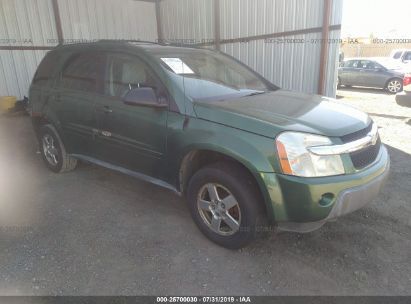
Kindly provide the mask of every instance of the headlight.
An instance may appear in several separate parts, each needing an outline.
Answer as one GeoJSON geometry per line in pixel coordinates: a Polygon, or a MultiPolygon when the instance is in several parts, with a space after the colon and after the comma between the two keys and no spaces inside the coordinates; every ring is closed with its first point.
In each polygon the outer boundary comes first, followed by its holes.
{"type": "Polygon", "coordinates": [[[281,167],[284,174],[306,177],[317,177],[339,175],[346,173],[340,156],[338,155],[328,155],[322,156],[316,155],[308,151],[307,147],[326,145],[333,145],[330,139],[324,136],[315,135],[297,132],[284,132],[279,135],[276,140],[277,151],[278,153],[281,167]]]}

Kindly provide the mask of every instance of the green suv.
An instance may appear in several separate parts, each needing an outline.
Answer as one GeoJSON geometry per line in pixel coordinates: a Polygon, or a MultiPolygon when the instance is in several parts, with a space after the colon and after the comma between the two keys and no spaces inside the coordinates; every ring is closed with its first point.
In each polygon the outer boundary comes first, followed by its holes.
{"type": "Polygon", "coordinates": [[[389,171],[389,157],[379,138],[377,127],[366,114],[338,104],[328,98],[283,90],[274,85],[234,58],[212,50],[128,41],[100,41],[94,43],[59,46],[47,54],[36,72],[30,90],[30,103],[33,125],[38,138],[45,164],[54,172],[65,172],[75,168],[78,160],[97,164],[147,181],[169,189],[185,197],[194,220],[202,232],[211,240],[228,248],[244,247],[259,232],[275,226],[282,230],[308,232],[319,228],[326,222],[358,209],[376,197],[389,171]]]}

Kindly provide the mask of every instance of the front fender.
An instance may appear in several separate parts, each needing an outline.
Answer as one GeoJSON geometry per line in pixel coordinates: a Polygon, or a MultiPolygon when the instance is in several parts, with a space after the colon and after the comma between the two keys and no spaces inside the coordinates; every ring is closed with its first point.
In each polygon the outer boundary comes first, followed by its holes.
{"type": "MultiPolygon", "coordinates": [[[[196,118],[189,118],[189,120],[184,128],[173,128],[172,122],[169,126],[169,130],[166,165],[169,170],[170,183],[179,187],[179,174],[182,162],[187,155],[193,151],[210,151],[217,152],[237,161],[246,167],[255,178],[263,195],[264,199],[269,210],[266,211],[272,211],[267,188],[261,177],[261,173],[275,173],[274,169],[276,160],[274,140],[270,138],[212,122],[196,118]]],[[[272,215],[272,212],[267,213],[272,215]]]]}

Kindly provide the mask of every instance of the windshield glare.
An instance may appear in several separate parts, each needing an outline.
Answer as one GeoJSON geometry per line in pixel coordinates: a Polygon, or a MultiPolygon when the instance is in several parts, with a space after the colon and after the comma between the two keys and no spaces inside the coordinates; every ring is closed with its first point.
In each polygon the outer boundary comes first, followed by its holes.
{"type": "Polygon", "coordinates": [[[178,80],[177,83],[184,83],[185,93],[194,100],[202,100],[225,99],[238,97],[275,90],[275,86],[271,85],[256,74],[234,60],[224,55],[208,51],[202,51],[196,50],[194,51],[181,53],[177,55],[166,55],[162,54],[157,56],[165,68],[178,80]],[[181,81],[184,76],[184,82],[181,81]]]}

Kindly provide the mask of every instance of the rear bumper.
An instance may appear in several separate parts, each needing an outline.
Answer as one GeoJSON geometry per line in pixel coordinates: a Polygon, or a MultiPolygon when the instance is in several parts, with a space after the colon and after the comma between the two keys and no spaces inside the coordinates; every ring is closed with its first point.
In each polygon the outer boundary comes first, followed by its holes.
{"type": "Polygon", "coordinates": [[[389,173],[390,161],[386,148],[382,147],[376,162],[371,166],[365,170],[354,174],[324,178],[302,178],[279,175],[271,176],[270,175],[268,189],[271,200],[272,218],[277,224],[279,229],[288,231],[305,232],[309,232],[318,229],[327,222],[335,220],[339,217],[357,210],[363,207],[377,197],[389,173]],[[333,199],[324,200],[323,197],[333,197],[333,199]]]}

